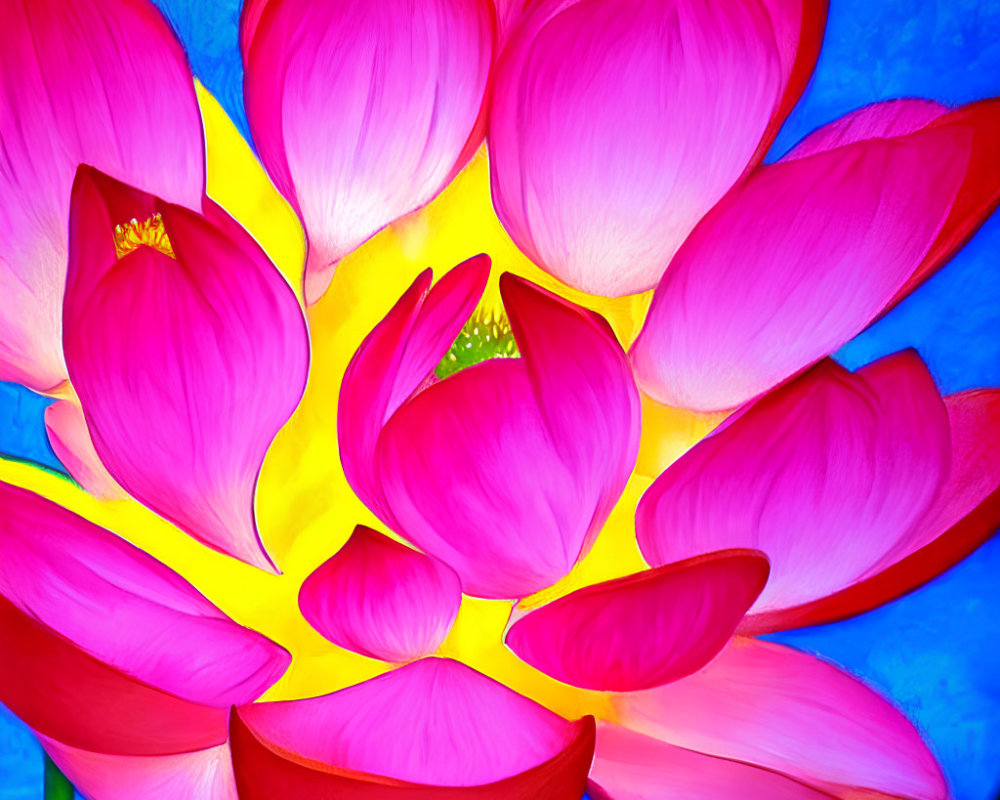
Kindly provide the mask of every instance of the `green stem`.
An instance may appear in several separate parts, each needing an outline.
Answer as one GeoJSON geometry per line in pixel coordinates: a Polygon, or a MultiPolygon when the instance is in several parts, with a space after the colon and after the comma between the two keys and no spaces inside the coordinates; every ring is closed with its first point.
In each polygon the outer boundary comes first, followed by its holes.
{"type": "Polygon", "coordinates": [[[72,785],[46,753],[44,760],[44,800],[73,800],[75,792],[72,785]]]}

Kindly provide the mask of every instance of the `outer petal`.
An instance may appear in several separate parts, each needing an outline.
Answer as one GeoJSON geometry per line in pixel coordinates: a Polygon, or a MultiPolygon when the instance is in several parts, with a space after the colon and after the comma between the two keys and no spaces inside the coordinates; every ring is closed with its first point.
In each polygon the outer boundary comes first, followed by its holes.
{"type": "Polygon", "coordinates": [[[522,359],[487,361],[460,372],[426,389],[398,410],[379,437],[377,460],[382,487],[398,531],[424,550],[449,564],[460,575],[465,592],[486,597],[521,597],[552,584],[568,572],[604,522],[634,465],[638,446],[639,402],[628,364],[605,322],[595,315],[507,275],[501,286],[522,359]]]}
{"type": "Polygon", "coordinates": [[[946,412],[931,378],[917,356],[911,350],[882,360],[877,381],[864,374],[851,375],[829,360],[768,395],[715,434],[702,441],[659,477],[640,502],[636,519],[639,547],[650,563],[660,564],[732,546],[761,549],[771,561],[771,579],[752,610],[771,611],[811,601],[851,585],[888,554],[907,551],[913,526],[928,509],[948,468],[949,437],[946,412]]]}
{"type": "Polygon", "coordinates": [[[949,795],[940,768],[915,729],[896,709],[853,677],[820,660],[779,645],[753,640],[738,640],[706,668],[684,680],[648,692],[614,697],[621,723],[631,729],[689,749],[764,767],[841,795],[840,789],[855,788],[858,796],[866,791],[919,800],[943,800],[949,795]]]}
{"type": "Polygon", "coordinates": [[[142,0],[33,0],[5,4],[0,39],[0,73],[11,77],[0,86],[0,138],[3,142],[4,167],[0,174],[0,295],[4,298],[0,315],[0,380],[15,380],[40,390],[51,389],[66,379],[61,340],[61,315],[66,272],[70,189],[78,163],[92,164],[115,177],[140,185],[173,202],[197,208],[205,183],[202,129],[190,71],[181,45],[153,4],[142,0]]]}
{"type": "MultiPolygon", "coordinates": [[[[870,323],[897,294],[933,248],[957,202],[975,155],[976,125],[944,124],[947,116],[909,135],[848,141],[860,132],[848,123],[817,136],[821,146],[845,137],[848,143],[834,149],[764,167],[717,206],[686,242],[657,291],[644,327],[631,352],[642,387],[662,403],[705,411],[731,408],[749,400],[832,352],[870,323]]],[[[890,108],[879,122],[887,131],[900,123],[890,108]]]]}
{"type": "Polygon", "coordinates": [[[738,761],[714,757],[663,742],[611,724],[600,724],[598,728],[596,751],[588,793],[593,800],[663,800],[667,798],[682,798],[686,800],[814,800],[830,800],[831,795],[774,772],[738,761]]]}
{"type": "Polygon", "coordinates": [[[562,682],[601,691],[631,691],[651,688],[683,677],[703,667],[728,643],[741,619],[765,586],[769,562],[756,551],[731,551],[713,554],[587,587],[574,592],[520,618],[507,633],[506,642],[517,655],[531,665],[562,682]]]}
{"type": "Polygon", "coordinates": [[[576,800],[583,792],[593,750],[594,718],[571,723],[464,665],[445,659],[424,659],[370,681],[324,697],[289,702],[257,704],[234,710],[231,731],[236,778],[242,800],[278,800],[308,796],[335,796],[339,798],[481,798],[544,797],[556,800],[576,800]]]}
{"type": "Polygon", "coordinates": [[[123,499],[126,495],[109,474],[96,453],[82,410],[77,403],[67,400],[58,400],[46,408],[44,417],[48,439],[55,454],[76,481],[89,493],[103,500],[123,499]]]}
{"type": "Polygon", "coordinates": [[[492,102],[489,135],[494,203],[501,221],[519,247],[536,263],[571,286],[596,294],[616,296],[647,290],[656,284],[674,253],[704,214],[758,161],[802,88],[817,53],[824,15],[820,3],[743,0],[708,4],[686,0],[547,0],[532,5],[510,37],[499,64],[492,102]],[[805,52],[800,64],[794,55],[800,42],[805,52]]]}
{"type": "Polygon", "coordinates": [[[308,622],[329,640],[347,649],[390,662],[405,662],[435,652],[448,633],[457,614],[461,600],[461,585],[455,573],[445,565],[360,524],[342,549],[307,578],[299,592],[299,606],[308,622]]]}
{"type": "Polygon", "coordinates": [[[342,384],[338,409],[338,431],[340,451],[346,476],[357,494],[389,525],[391,520],[374,473],[374,456],[378,437],[386,421],[405,400],[419,388],[445,354],[480,299],[489,274],[489,258],[478,256],[459,265],[444,275],[429,293],[431,274],[429,270],[421,274],[385,317],[364,340],[346,370],[342,384]]]}
{"type": "MultiPolygon", "coordinates": [[[[196,703],[225,707],[254,700],[283,673],[291,658],[283,649],[255,632],[235,624],[177,574],[117,536],[30,492],[0,482],[0,594],[27,616],[50,629],[57,649],[75,647],[142,682],[196,703]]],[[[65,664],[54,660],[50,668],[72,684],[76,677],[65,664]]],[[[39,657],[23,644],[13,645],[26,659],[39,657]]]]}
{"type": "Polygon", "coordinates": [[[254,487],[267,447],[302,395],[307,371],[308,347],[304,319],[291,289],[246,232],[242,241],[231,239],[235,226],[225,230],[189,211],[134,191],[83,167],[74,188],[71,255],[65,311],[64,351],[97,451],[110,473],[129,493],[206,544],[262,568],[272,567],[258,538],[253,512],[254,487]],[[150,211],[160,213],[177,259],[143,246],[117,260],[109,235],[116,219],[146,218],[150,211]],[[124,215],[131,206],[140,213],[124,215]]]}
{"type": "Polygon", "coordinates": [[[306,228],[309,244],[305,283],[307,300],[314,303],[327,288],[336,262],[387,224],[428,202],[445,186],[477,148],[483,134],[483,109],[495,44],[495,10],[488,0],[407,0],[296,3],[291,0],[270,0],[262,11],[252,3],[244,20],[244,45],[247,49],[245,89],[248,118],[258,153],[279,190],[295,206],[306,228]],[[259,20],[251,32],[250,17],[259,12],[259,20]]]}

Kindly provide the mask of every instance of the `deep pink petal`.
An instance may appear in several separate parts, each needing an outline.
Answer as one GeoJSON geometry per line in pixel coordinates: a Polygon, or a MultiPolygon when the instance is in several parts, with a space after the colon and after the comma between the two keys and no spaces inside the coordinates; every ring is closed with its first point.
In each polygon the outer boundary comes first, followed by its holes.
{"type": "Polygon", "coordinates": [[[253,701],[285,671],[291,658],[286,651],[262,636],[233,622],[180,576],[121,538],[30,492],[0,482],[0,593],[19,609],[92,656],[145,683],[196,703],[223,707],[253,701]]]}
{"type": "Polygon", "coordinates": [[[239,28],[240,47],[243,60],[246,64],[255,33],[265,9],[269,4],[271,0],[243,0],[240,11],[239,28]]]}
{"type": "Polygon", "coordinates": [[[389,525],[391,518],[374,475],[374,457],[377,440],[384,424],[406,398],[416,391],[443,357],[479,301],[489,275],[489,258],[478,255],[452,269],[431,289],[431,271],[423,272],[385,317],[364,340],[347,368],[342,384],[338,412],[338,433],[341,456],[346,477],[361,499],[389,525]]]}
{"type": "Polygon", "coordinates": [[[0,380],[15,380],[41,390],[51,389],[66,379],[61,336],[63,291],[66,275],[70,191],[78,163],[89,163],[115,177],[143,187],[173,202],[197,208],[205,183],[202,127],[191,75],[183,49],[154,5],[144,0],[35,0],[5,4],[0,42],[0,73],[11,77],[0,85],[0,138],[3,142],[3,168],[0,178],[0,380]]]}
{"type": "Polygon", "coordinates": [[[831,795],[774,772],[741,762],[711,756],[666,743],[605,722],[598,726],[597,745],[588,793],[593,800],[663,800],[667,798],[691,800],[831,800],[831,795]]]}
{"type": "Polygon", "coordinates": [[[99,456],[114,478],[133,496],[208,545],[262,568],[272,567],[259,539],[253,512],[254,487],[267,447],[302,395],[307,372],[308,346],[304,319],[293,292],[264,253],[244,231],[244,241],[231,240],[232,228],[224,229],[187,210],[137,192],[83,168],[74,187],[70,263],[65,312],[64,351],[99,456]],[[151,209],[160,214],[177,259],[144,245],[117,260],[110,233],[116,220],[145,219],[151,209]],[[140,213],[123,216],[131,204],[140,213]]]}
{"type": "Polygon", "coordinates": [[[913,725],[889,703],[852,676],[816,658],[774,643],[739,639],[704,669],[684,680],[642,693],[614,697],[622,726],[691,750],[762,766],[840,795],[842,787],[856,787],[858,797],[864,790],[917,800],[943,800],[949,795],[940,768],[913,725]]]}
{"type": "Polygon", "coordinates": [[[642,387],[654,398],[666,404],[704,411],[731,408],[753,398],[835,350],[869,324],[905,284],[932,247],[952,209],[966,175],[974,136],[969,126],[931,125],[908,135],[857,141],[832,150],[763,167],[741,187],[726,197],[687,240],[655,294],[646,323],[631,352],[642,387]]]}
{"type": "Polygon", "coordinates": [[[237,800],[230,753],[228,744],[188,753],[156,756],[111,755],[74,748],[42,735],[41,741],[47,753],[80,793],[95,800],[195,800],[237,800]]]}
{"type": "Polygon", "coordinates": [[[304,582],[299,594],[299,607],[309,623],[328,639],[341,647],[378,659],[402,663],[435,652],[448,633],[457,614],[461,600],[461,585],[455,573],[444,564],[359,524],[342,549],[318,568],[304,582]]]}
{"type": "MultiPolygon", "coordinates": [[[[305,700],[255,704],[238,709],[242,722],[259,738],[301,759],[332,768],[418,784],[455,787],[487,784],[525,772],[550,759],[569,747],[593,720],[568,721],[459,662],[434,658],[417,661],[377,678],[329,695],[305,700]]],[[[237,775],[239,781],[240,753],[236,753],[237,775]]]]}
{"type": "Polygon", "coordinates": [[[428,202],[446,185],[477,148],[484,134],[483,108],[495,46],[495,12],[489,0],[407,0],[296,3],[289,0],[269,0],[249,36],[251,11],[244,21],[244,46],[253,40],[246,53],[245,93],[248,118],[259,155],[279,190],[295,206],[306,228],[309,245],[305,284],[307,301],[315,302],[328,286],[336,262],[387,224],[428,202]]]}
{"type": "Polygon", "coordinates": [[[547,0],[532,5],[508,39],[498,67],[491,108],[489,135],[494,205],[503,224],[519,247],[536,263],[571,286],[593,293],[618,296],[648,289],[656,284],[674,253],[704,214],[757,162],[802,89],[818,48],[816,29],[822,30],[822,3],[744,0],[710,4],[680,0],[547,0]],[[800,63],[795,55],[801,43],[806,53],[800,63]]]}
{"type": "Polygon", "coordinates": [[[506,643],[521,659],[563,683],[601,691],[631,691],[651,688],[683,677],[703,667],[728,643],[743,616],[764,588],[768,573],[768,561],[756,551],[729,551],[696,558],[580,589],[520,618],[507,633],[506,643]]]}
{"type": "Polygon", "coordinates": [[[628,363],[607,324],[593,314],[507,275],[501,283],[506,307],[523,358],[490,360],[467,369],[429,387],[398,409],[381,433],[377,454],[379,477],[398,532],[430,554],[450,565],[460,575],[465,592],[486,597],[521,597],[553,583],[569,571],[601,527],[634,466],[638,445],[639,401],[628,363]]]}
{"type": "Polygon", "coordinates": [[[109,474],[96,453],[82,410],[77,403],[67,400],[57,400],[45,409],[44,418],[48,439],[55,455],[78,484],[89,493],[103,500],[116,500],[127,496],[109,474]]]}
{"type": "Polygon", "coordinates": [[[949,437],[946,410],[927,370],[912,350],[885,358],[878,367],[889,379],[870,382],[865,374],[851,374],[827,360],[795,380],[765,396],[729,426],[695,446],[656,480],[640,502],[636,519],[639,548],[650,563],[659,565],[698,554],[733,547],[760,549],[771,561],[771,576],[753,611],[762,612],[798,605],[838,591],[861,578],[886,555],[907,549],[911,528],[925,514],[948,471],[949,437]]]}

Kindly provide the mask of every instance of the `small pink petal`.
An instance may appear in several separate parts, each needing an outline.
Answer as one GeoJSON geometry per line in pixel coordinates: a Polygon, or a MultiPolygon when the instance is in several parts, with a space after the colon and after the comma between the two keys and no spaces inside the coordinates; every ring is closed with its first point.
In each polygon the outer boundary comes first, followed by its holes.
{"type": "Polygon", "coordinates": [[[256,3],[245,14],[243,28],[246,64],[245,97],[251,132],[260,157],[279,190],[296,208],[306,228],[309,247],[305,281],[307,302],[315,302],[328,286],[336,262],[392,221],[427,203],[446,185],[477,149],[485,132],[484,105],[495,46],[495,11],[487,0],[405,0],[295,3],[288,0],[270,0],[253,25],[256,3]]]}
{"type": "Polygon", "coordinates": [[[204,189],[205,177],[202,128],[191,73],[182,47],[154,4],[140,0],[35,0],[5,4],[0,42],[0,73],[14,77],[0,85],[0,130],[4,165],[0,178],[0,380],[16,380],[39,390],[50,390],[66,379],[61,337],[63,290],[65,285],[70,191],[78,163],[89,163],[115,177],[142,186],[172,202],[196,208],[204,189]]]}
{"type": "Polygon", "coordinates": [[[361,499],[387,524],[393,524],[374,473],[374,457],[377,441],[383,426],[399,406],[418,389],[443,357],[480,299],[489,275],[490,262],[487,256],[475,256],[446,273],[432,289],[430,269],[421,274],[385,317],[364,340],[347,368],[342,384],[338,409],[338,432],[341,456],[346,477],[361,499]]]}
{"type": "Polygon", "coordinates": [[[42,735],[41,741],[47,753],[80,793],[95,800],[195,800],[237,800],[229,747],[225,744],[195,752],[153,756],[111,755],[74,748],[42,735]]]}
{"type": "Polygon", "coordinates": [[[730,640],[744,614],[764,588],[768,573],[768,561],[756,551],[726,551],[696,558],[580,589],[522,617],[507,631],[506,644],[525,662],[562,682],[598,691],[631,691],[651,688],[686,676],[706,665],[730,640]]]}
{"type": "Polygon", "coordinates": [[[826,10],[819,3],[743,0],[711,4],[681,0],[547,0],[532,4],[511,34],[500,60],[491,104],[489,136],[494,204],[505,228],[527,256],[567,284],[591,293],[618,296],[654,287],[675,252],[704,214],[760,159],[804,85],[817,53],[826,10]]]}
{"type": "Polygon", "coordinates": [[[464,591],[481,597],[525,597],[566,575],[600,529],[634,465],[638,447],[639,401],[628,363],[606,323],[597,316],[509,275],[500,284],[514,335],[524,358],[485,361],[432,385],[399,408],[382,431],[377,450],[378,476],[397,531],[428,553],[450,565],[461,577],[464,591]]]}
{"type": "Polygon", "coordinates": [[[74,188],[71,234],[72,246],[66,296],[64,345],[68,364],[97,452],[110,473],[130,494],[207,545],[264,569],[274,568],[259,541],[253,510],[255,484],[267,447],[295,407],[304,389],[309,356],[305,320],[289,285],[247,233],[234,240],[235,226],[219,227],[199,215],[131,189],[83,167],[74,188]],[[143,246],[117,260],[110,233],[116,220],[145,219],[152,210],[160,214],[177,259],[143,246]]]}
{"type": "Polygon", "coordinates": [[[683,680],[647,692],[613,697],[619,720],[625,727],[687,749],[763,767],[829,791],[850,796],[865,796],[866,791],[915,800],[945,800],[949,794],[939,767],[912,724],[889,703],[852,676],[816,658],[777,644],[754,640],[737,640],[705,669],[683,680]]]}
{"type": "Polygon", "coordinates": [[[402,663],[435,652],[452,626],[461,602],[461,585],[455,573],[444,564],[359,524],[342,549],[312,573],[302,585],[299,595],[299,606],[307,621],[325,637],[340,646],[373,658],[402,663]]]}
{"type": "MultiPolygon", "coordinates": [[[[439,787],[480,786],[520,774],[552,759],[575,742],[581,733],[594,725],[591,717],[572,723],[464,665],[449,659],[423,659],[364,683],[325,696],[302,700],[255,704],[238,709],[239,718],[254,736],[304,761],[343,771],[439,787]]],[[[241,752],[234,753],[238,782],[241,770],[241,752]]]]}
{"type": "Polygon", "coordinates": [[[117,500],[127,496],[110,475],[96,453],[82,410],[77,403],[67,400],[58,400],[46,408],[44,418],[48,439],[55,455],[76,481],[89,493],[103,500],[117,500]]]}
{"type": "Polygon", "coordinates": [[[239,36],[241,52],[244,64],[246,64],[256,30],[266,7],[271,4],[271,0],[243,0],[240,12],[239,25],[239,36]]]}
{"type": "Polygon", "coordinates": [[[593,800],[663,800],[668,797],[683,800],[826,800],[831,800],[831,795],[805,785],[786,776],[739,761],[719,758],[672,745],[611,724],[603,723],[598,726],[596,753],[588,793],[593,800]]]}
{"type": "Polygon", "coordinates": [[[650,563],[658,565],[716,550],[738,547],[759,549],[771,559],[771,578],[752,611],[763,612],[798,605],[839,591],[862,577],[887,554],[905,550],[912,526],[925,514],[948,470],[949,433],[945,407],[925,367],[912,350],[883,359],[880,369],[892,378],[869,382],[867,373],[851,374],[828,360],[762,398],[731,424],[694,447],[658,478],[639,503],[636,520],[639,548],[650,563]]]}

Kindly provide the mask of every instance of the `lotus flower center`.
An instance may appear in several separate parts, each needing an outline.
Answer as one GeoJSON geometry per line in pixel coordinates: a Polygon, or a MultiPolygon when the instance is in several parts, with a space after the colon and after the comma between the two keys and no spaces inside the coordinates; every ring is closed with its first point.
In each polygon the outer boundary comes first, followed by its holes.
{"type": "Polygon", "coordinates": [[[120,259],[142,246],[146,246],[172,258],[176,258],[160,214],[155,214],[141,222],[134,218],[124,223],[116,225],[114,231],[114,240],[117,258],[120,259]]]}
{"type": "Polygon", "coordinates": [[[435,373],[438,378],[443,379],[465,368],[492,358],[516,358],[519,354],[509,321],[503,311],[479,307],[472,315],[459,334],[442,360],[435,369],[435,373]]]}

